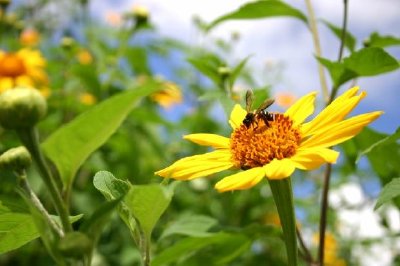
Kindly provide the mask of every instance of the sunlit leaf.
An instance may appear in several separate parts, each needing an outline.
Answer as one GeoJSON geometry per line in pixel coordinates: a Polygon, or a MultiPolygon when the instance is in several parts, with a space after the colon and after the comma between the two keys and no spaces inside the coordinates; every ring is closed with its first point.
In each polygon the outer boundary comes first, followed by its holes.
{"type": "Polygon", "coordinates": [[[380,47],[382,48],[390,46],[395,46],[400,45],[400,38],[388,35],[386,36],[382,36],[378,34],[380,33],[375,32],[370,35],[370,37],[365,41],[365,45],[368,47],[380,47]]]}
{"type": "Polygon", "coordinates": [[[307,24],[307,17],[300,11],[292,7],[284,2],[276,0],[265,0],[263,1],[258,1],[250,3],[245,4],[238,9],[230,13],[224,15],[218,18],[211,22],[207,29],[209,30],[213,28],[217,25],[224,21],[230,20],[243,19],[258,19],[272,17],[277,17],[284,16],[291,17],[299,19],[307,24]]]}
{"type": "Polygon", "coordinates": [[[217,224],[217,220],[208,216],[200,215],[189,214],[185,214],[177,220],[171,224],[166,227],[162,234],[160,238],[161,239],[174,234],[183,235],[187,236],[200,237],[209,236],[211,233],[208,232],[209,229],[217,224]]]}
{"type": "Polygon", "coordinates": [[[394,178],[391,182],[387,183],[383,188],[379,196],[375,206],[374,208],[375,210],[377,209],[384,204],[388,202],[394,198],[400,196],[400,178],[394,178]]]}
{"type": "Polygon", "coordinates": [[[225,65],[219,58],[214,55],[210,54],[195,58],[194,57],[190,58],[187,59],[190,64],[191,64],[198,70],[203,74],[210,79],[218,86],[220,86],[222,81],[221,77],[218,72],[218,68],[225,65]]]}
{"type": "Polygon", "coordinates": [[[399,68],[399,64],[396,59],[391,56],[381,48],[371,47],[373,48],[365,48],[353,53],[348,57],[344,58],[343,62],[336,62],[323,58],[317,58],[320,63],[326,67],[330,74],[335,88],[336,88],[348,81],[357,77],[377,75],[395,70],[399,68]]]}
{"type": "Polygon", "coordinates": [[[42,147],[47,157],[55,164],[66,187],[71,186],[77,171],[88,157],[93,152],[105,143],[108,139],[119,127],[139,99],[153,92],[158,88],[158,84],[152,83],[145,86],[139,87],[116,95],[100,103],[57,130],[49,137],[45,141],[42,145],[42,147]]]}
{"type": "Polygon", "coordinates": [[[96,173],[93,180],[93,185],[94,183],[95,188],[99,190],[107,200],[112,201],[110,200],[115,200],[124,196],[128,192],[131,187],[130,183],[126,181],[119,179],[115,178],[110,172],[105,171],[101,171],[96,173]]]}
{"type": "MultiPolygon", "coordinates": [[[[355,38],[350,32],[346,31],[345,40],[345,47],[347,47],[351,52],[354,51],[356,43],[356,39],[355,38]]],[[[342,35],[342,29],[329,22],[325,20],[322,20],[322,21],[334,34],[339,40],[340,41],[341,41],[342,35]]]]}
{"type": "Polygon", "coordinates": [[[146,237],[146,241],[150,241],[151,234],[155,225],[163,213],[169,205],[172,197],[172,193],[169,188],[156,184],[149,185],[133,185],[126,197],[124,201],[127,205],[130,211],[138,222],[146,237]]]}

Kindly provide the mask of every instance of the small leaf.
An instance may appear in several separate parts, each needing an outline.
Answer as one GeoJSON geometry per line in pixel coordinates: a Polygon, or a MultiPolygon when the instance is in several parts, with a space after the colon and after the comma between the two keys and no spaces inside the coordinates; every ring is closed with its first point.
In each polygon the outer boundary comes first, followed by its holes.
{"type": "Polygon", "coordinates": [[[243,68],[247,62],[250,57],[249,55],[248,57],[244,58],[241,62],[232,69],[232,72],[229,77],[229,85],[231,89],[233,87],[235,82],[243,68]]]}
{"type": "MultiPolygon", "coordinates": [[[[352,52],[354,51],[356,43],[356,39],[355,38],[352,34],[347,31],[346,30],[345,41],[345,46],[352,52]]],[[[322,21],[334,34],[339,40],[340,41],[341,41],[342,35],[342,29],[325,20],[322,20],[322,21]]]]}
{"type": "Polygon", "coordinates": [[[153,84],[139,87],[114,96],[100,103],[62,127],[52,134],[42,145],[42,147],[47,157],[55,164],[66,187],[71,186],[75,175],[78,169],[88,157],[88,156],[106,142],[111,135],[115,132],[127,116],[134,106],[133,104],[142,97],[149,94],[157,89],[159,85],[153,84]]]}
{"type": "Polygon", "coordinates": [[[288,265],[297,265],[297,247],[296,224],[296,220],[294,210],[293,195],[290,178],[286,178],[281,180],[268,180],[270,185],[273,196],[278,212],[282,227],[283,234],[285,243],[288,260],[288,265]]]}
{"type": "Polygon", "coordinates": [[[220,86],[220,85],[222,81],[221,77],[218,72],[218,68],[225,65],[218,57],[212,54],[207,54],[209,55],[204,55],[200,57],[194,58],[189,58],[187,59],[190,64],[191,64],[199,71],[207,77],[213,81],[216,86],[220,86]]]}
{"type": "Polygon", "coordinates": [[[122,197],[130,190],[131,186],[132,185],[128,182],[120,179],[115,178],[112,174],[112,173],[105,171],[98,171],[94,177],[93,182],[95,188],[99,190],[107,200],[111,201],[122,197]]]}
{"type": "Polygon", "coordinates": [[[245,4],[235,11],[222,16],[218,18],[211,22],[207,29],[208,30],[212,29],[217,25],[224,21],[238,19],[258,19],[272,17],[286,16],[295,18],[299,19],[307,24],[307,17],[300,11],[281,1],[275,0],[265,0],[263,1],[258,1],[250,3],[245,4]]]}
{"type": "Polygon", "coordinates": [[[124,201],[128,207],[130,211],[138,222],[146,237],[146,241],[150,241],[151,234],[154,227],[157,222],[163,213],[169,205],[172,197],[172,193],[166,187],[156,184],[152,184],[150,185],[135,185],[131,188],[124,201]]]}
{"type": "Polygon", "coordinates": [[[337,88],[341,85],[350,80],[357,77],[357,73],[354,72],[346,68],[343,63],[333,62],[327,59],[323,58],[317,57],[317,59],[322,65],[326,67],[329,72],[330,75],[333,82],[333,87],[337,88]]]}
{"type": "Polygon", "coordinates": [[[125,54],[129,64],[130,64],[132,71],[137,75],[145,74],[148,75],[151,73],[150,69],[148,65],[148,57],[146,51],[146,50],[141,47],[130,47],[126,49],[125,54]]]}
{"type": "Polygon", "coordinates": [[[380,47],[382,48],[390,46],[395,46],[400,45],[400,38],[395,37],[390,35],[384,36],[379,35],[379,33],[375,32],[370,35],[370,37],[365,41],[365,45],[368,47],[380,47]]]}
{"type": "Polygon", "coordinates": [[[177,234],[182,235],[196,237],[201,237],[208,236],[212,233],[207,232],[209,229],[217,224],[217,220],[208,216],[200,215],[185,214],[180,217],[173,223],[168,226],[163,232],[160,238],[161,239],[171,235],[177,234]]]}
{"type": "Polygon", "coordinates": [[[379,207],[388,202],[394,198],[400,196],[400,177],[396,178],[393,178],[391,182],[387,183],[383,188],[379,196],[375,206],[373,210],[377,210],[379,207]]]}

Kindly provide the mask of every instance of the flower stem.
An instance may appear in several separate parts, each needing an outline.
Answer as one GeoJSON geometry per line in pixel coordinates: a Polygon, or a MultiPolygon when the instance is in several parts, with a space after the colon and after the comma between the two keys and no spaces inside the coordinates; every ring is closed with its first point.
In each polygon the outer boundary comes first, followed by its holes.
{"type": "MultiPolygon", "coordinates": [[[[320,43],[318,31],[317,24],[313,8],[311,2],[311,0],[305,0],[309,16],[309,27],[311,31],[313,39],[314,47],[316,56],[319,57],[322,55],[320,43]]],[[[318,69],[321,88],[323,95],[324,99],[328,100],[328,88],[325,75],[324,69],[321,63],[318,62],[318,69]]]]}
{"type": "MultiPolygon", "coordinates": [[[[325,236],[327,216],[328,207],[329,205],[328,198],[329,190],[330,178],[332,171],[332,165],[328,163],[325,171],[322,198],[320,215],[319,242],[318,255],[318,259],[319,265],[324,265],[325,236]]],[[[347,27],[348,7],[348,0],[343,0],[344,6],[343,23],[341,37],[341,41],[338,58],[338,62],[342,61],[344,47],[346,38],[347,27]]],[[[336,96],[339,87],[333,87],[331,92],[327,105],[333,101],[336,96]]]]}
{"type": "Polygon", "coordinates": [[[38,135],[37,129],[34,127],[30,128],[22,129],[17,130],[19,137],[26,148],[28,149],[37,165],[43,181],[48,189],[52,199],[53,203],[58,214],[60,218],[64,231],[68,232],[72,231],[72,227],[69,221],[69,214],[68,210],[64,204],[62,200],[61,194],[56,184],[55,180],[50,171],[47,165],[39,146],[38,135]]]}
{"type": "Polygon", "coordinates": [[[47,211],[42,204],[39,199],[31,188],[27,179],[25,171],[15,172],[19,180],[19,185],[21,188],[23,193],[27,196],[30,201],[42,215],[47,222],[52,228],[60,237],[64,237],[64,233],[63,231],[56,222],[52,219],[47,211]]]}
{"type": "Polygon", "coordinates": [[[296,220],[294,210],[293,195],[291,183],[291,177],[280,180],[269,180],[269,182],[273,196],[278,212],[282,227],[284,239],[288,261],[288,266],[297,266],[297,258],[298,252],[296,234],[296,220]]]}
{"type": "MultiPolygon", "coordinates": [[[[338,60],[336,61],[340,62],[341,61],[343,57],[343,53],[346,39],[347,32],[347,28],[348,8],[348,0],[343,0],[344,6],[343,13],[343,20],[342,27],[340,48],[339,51],[338,60]]],[[[335,88],[332,88],[329,99],[328,104],[333,101],[334,97],[335,98],[339,88],[337,87],[333,87],[335,88]]]]}

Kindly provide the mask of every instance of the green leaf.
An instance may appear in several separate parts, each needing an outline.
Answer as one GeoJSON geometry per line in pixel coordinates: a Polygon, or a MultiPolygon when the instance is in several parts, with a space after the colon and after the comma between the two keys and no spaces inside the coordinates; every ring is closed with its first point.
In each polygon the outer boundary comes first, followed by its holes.
{"type": "Polygon", "coordinates": [[[172,192],[167,188],[161,185],[155,184],[149,185],[133,185],[132,187],[126,196],[124,201],[127,205],[130,211],[138,222],[145,235],[147,241],[150,241],[151,234],[154,227],[157,222],[163,213],[169,205],[172,197],[172,192]]]}
{"type": "Polygon", "coordinates": [[[381,192],[375,205],[374,210],[376,210],[385,203],[389,202],[391,200],[396,197],[400,196],[400,177],[398,178],[396,178],[392,179],[392,181],[385,185],[381,192]]]}
{"type": "Polygon", "coordinates": [[[132,109],[134,107],[134,103],[142,97],[154,92],[159,87],[155,84],[151,84],[127,91],[114,96],[100,103],[62,127],[52,134],[42,145],[42,147],[46,155],[56,166],[63,181],[65,186],[68,187],[73,183],[74,177],[78,169],[93,152],[105,143],[108,139],[118,128],[132,109]]]}
{"type": "Polygon", "coordinates": [[[142,229],[146,235],[149,240],[152,231],[156,223],[169,205],[172,197],[172,191],[168,188],[164,186],[156,184],[152,184],[150,185],[138,185],[132,186],[125,199],[125,203],[126,203],[129,209],[135,218],[140,224],[142,229]]]}
{"type": "Polygon", "coordinates": [[[20,213],[13,213],[9,212],[0,214],[0,253],[4,253],[18,248],[35,239],[39,237],[39,233],[36,228],[34,220],[30,214],[20,213]]]}
{"type": "Polygon", "coordinates": [[[297,266],[297,247],[296,224],[296,220],[294,211],[293,194],[291,184],[291,177],[279,180],[268,180],[270,185],[273,196],[278,212],[282,227],[288,260],[288,266],[297,266]]]}
{"type": "Polygon", "coordinates": [[[369,48],[364,48],[356,52],[351,54],[349,57],[345,58],[343,62],[346,68],[354,72],[359,76],[372,76],[395,70],[399,68],[399,64],[397,60],[390,55],[381,48],[375,47],[369,48]]]}
{"type": "Polygon", "coordinates": [[[395,70],[399,68],[399,64],[396,59],[391,56],[381,48],[371,47],[373,48],[365,48],[353,53],[348,57],[344,58],[343,62],[334,62],[324,58],[317,58],[319,62],[327,68],[329,72],[335,88],[336,88],[348,81],[357,77],[378,75],[384,73],[395,70]]]}
{"type": "Polygon", "coordinates": [[[295,18],[299,19],[307,24],[307,17],[300,11],[281,1],[275,0],[265,0],[263,1],[258,1],[250,3],[245,4],[238,9],[232,12],[222,16],[218,18],[211,22],[207,29],[208,30],[212,29],[217,25],[224,21],[238,19],[258,19],[272,17],[286,16],[295,18]]]}
{"type": "Polygon", "coordinates": [[[235,82],[243,68],[247,62],[250,57],[249,55],[248,57],[244,58],[240,63],[233,68],[231,73],[229,77],[229,87],[231,88],[233,87],[235,82]]]}
{"type": "Polygon", "coordinates": [[[395,37],[390,35],[384,36],[379,35],[379,33],[375,32],[370,35],[370,37],[365,41],[365,45],[368,47],[380,47],[382,48],[390,46],[395,46],[400,45],[400,38],[395,37]]]}
{"type": "MultiPolygon", "coordinates": [[[[112,173],[105,171],[98,171],[93,179],[93,183],[96,189],[98,189],[108,201],[112,201],[124,197],[128,192],[132,186],[129,182],[119,179],[115,178],[112,173]]],[[[126,204],[123,201],[119,203],[118,212],[121,218],[132,232],[135,230],[136,224],[126,204]]]]}
{"type": "MultiPolygon", "coordinates": [[[[226,265],[235,258],[242,254],[249,249],[251,243],[250,239],[243,235],[239,234],[233,234],[221,232],[222,233],[217,233],[207,237],[192,237],[186,238],[159,253],[152,261],[152,266],[168,265],[171,263],[175,262],[179,265],[185,265],[185,260],[197,254],[201,257],[200,261],[207,261],[208,264],[215,265],[226,265]],[[208,252],[203,249],[207,248],[208,252]],[[219,252],[212,252],[216,250],[219,252]],[[200,251],[204,250],[204,252],[200,251]]],[[[189,262],[187,265],[191,265],[189,262]]]]}
{"type": "Polygon", "coordinates": [[[112,173],[105,171],[100,171],[95,174],[93,181],[93,183],[96,189],[99,190],[108,201],[115,200],[125,196],[126,192],[127,194],[131,187],[131,185],[129,182],[119,179],[115,178],[112,174],[112,173]]]}
{"type": "Polygon", "coordinates": [[[188,214],[184,214],[177,220],[173,223],[168,226],[163,232],[160,239],[176,234],[195,237],[200,237],[209,236],[211,233],[207,231],[217,224],[217,220],[208,216],[188,214]]]}
{"type": "MultiPolygon", "coordinates": [[[[352,34],[347,31],[346,30],[345,41],[345,47],[346,47],[352,52],[354,51],[356,43],[356,39],[355,38],[352,34]]],[[[340,41],[341,41],[342,35],[342,29],[325,20],[322,20],[322,21],[334,34],[339,40],[340,41]]]]}
{"type": "Polygon", "coordinates": [[[220,59],[216,56],[212,54],[209,54],[194,58],[189,58],[187,59],[190,64],[191,64],[199,71],[214,82],[219,87],[222,81],[220,74],[218,72],[218,68],[225,65],[221,59],[220,59]]]}
{"type": "Polygon", "coordinates": [[[80,227],[80,231],[87,234],[92,240],[94,244],[98,241],[104,227],[110,219],[112,213],[118,205],[122,198],[110,201],[104,203],[96,209],[94,213],[89,217],[89,219],[84,221],[80,227]]]}
{"type": "Polygon", "coordinates": [[[149,75],[151,73],[150,69],[148,65],[148,58],[146,50],[140,47],[128,47],[125,52],[126,57],[130,65],[132,70],[136,75],[145,74],[149,75]]]}

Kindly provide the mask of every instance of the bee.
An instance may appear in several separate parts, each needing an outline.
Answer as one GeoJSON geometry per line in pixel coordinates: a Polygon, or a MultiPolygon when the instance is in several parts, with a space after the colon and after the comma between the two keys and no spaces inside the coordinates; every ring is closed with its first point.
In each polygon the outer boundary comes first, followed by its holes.
{"type": "Polygon", "coordinates": [[[274,115],[266,111],[266,109],[274,103],[274,99],[269,99],[271,98],[266,99],[255,111],[252,111],[253,94],[251,90],[246,91],[246,109],[247,113],[244,119],[243,118],[243,123],[248,129],[252,124],[256,124],[257,127],[258,125],[258,121],[257,121],[260,117],[264,122],[267,127],[269,126],[269,122],[274,120],[274,115]]]}

